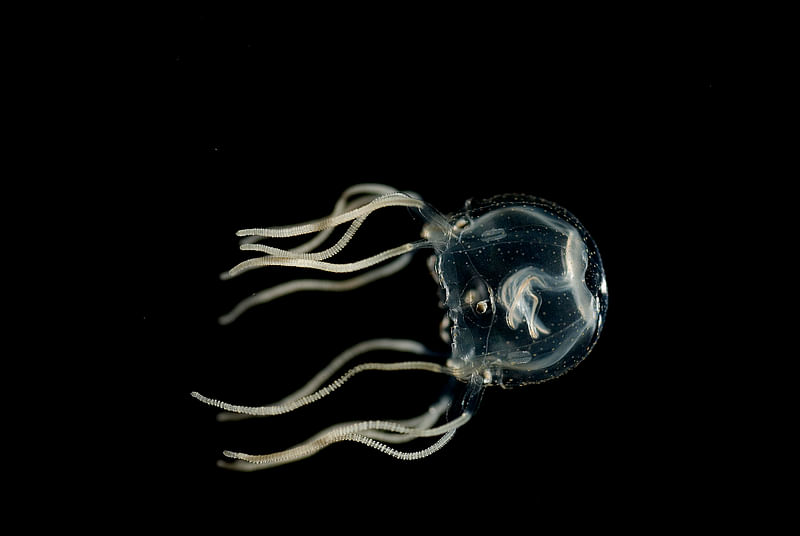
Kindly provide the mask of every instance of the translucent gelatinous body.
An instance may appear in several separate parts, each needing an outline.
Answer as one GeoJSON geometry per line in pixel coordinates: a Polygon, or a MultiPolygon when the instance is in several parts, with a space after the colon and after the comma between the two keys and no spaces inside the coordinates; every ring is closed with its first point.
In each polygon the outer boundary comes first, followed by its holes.
{"type": "Polygon", "coordinates": [[[441,289],[441,302],[447,311],[440,332],[452,348],[446,365],[423,360],[392,363],[360,363],[335,379],[333,375],[346,364],[362,354],[380,350],[432,356],[436,354],[413,340],[375,339],[364,341],[343,352],[299,390],[276,403],[260,406],[241,406],[193,393],[195,398],[224,410],[221,420],[285,414],[327,397],[361,371],[421,371],[452,376],[451,388],[422,415],[399,421],[372,420],[341,423],[328,428],[304,442],[283,451],[260,455],[226,451],[224,455],[237,461],[222,466],[242,470],[262,469],[303,459],[332,444],[344,441],[361,443],[402,460],[422,459],[443,447],[475,412],[485,386],[498,385],[506,388],[544,381],[558,376],[580,363],[595,345],[604,322],[607,306],[607,289],[601,260],[594,241],[576,218],[558,205],[529,195],[502,195],[478,202],[468,201],[461,212],[446,217],[417,196],[382,185],[362,184],[346,189],[328,217],[292,226],[246,229],[236,233],[243,238],[240,249],[265,254],[242,262],[222,276],[227,279],[248,270],[270,266],[287,266],[341,273],[371,270],[350,279],[333,281],[312,279],[294,280],[252,295],[219,320],[225,325],[256,305],[264,304],[296,292],[350,290],[391,275],[407,266],[416,249],[432,248],[431,269],[441,289]],[[370,213],[389,207],[405,207],[419,213],[425,221],[421,240],[397,246],[355,262],[339,263],[330,260],[346,247],[370,213]],[[259,243],[265,239],[279,239],[315,233],[315,237],[291,250],[259,243]],[[412,451],[397,450],[386,443],[403,443],[422,438],[438,438],[430,447],[412,451]],[[349,228],[335,244],[320,250],[336,226],[350,222],[349,228]]]}
{"type": "MultiPolygon", "coordinates": [[[[448,218],[450,225],[448,235],[430,239],[442,245],[435,262],[435,272],[442,289],[452,343],[451,367],[465,371],[480,370],[486,383],[509,387],[542,381],[558,376],[576,365],[586,357],[597,340],[604,321],[607,304],[605,277],[596,245],[579,221],[568,212],[554,203],[527,195],[502,195],[480,202],[468,202],[463,211],[448,218]]],[[[429,227],[428,233],[442,232],[429,227]]]]}

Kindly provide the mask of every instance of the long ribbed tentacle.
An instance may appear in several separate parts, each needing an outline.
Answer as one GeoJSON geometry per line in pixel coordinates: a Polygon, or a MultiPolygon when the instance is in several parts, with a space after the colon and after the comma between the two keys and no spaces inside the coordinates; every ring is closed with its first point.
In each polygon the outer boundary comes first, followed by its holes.
{"type": "MultiPolygon", "coordinates": [[[[334,358],[331,362],[313,377],[301,388],[269,406],[274,408],[279,407],[286,407],[310,396],[322,388],[327,381],[339,370],[352,360],[366,353],[378,351],[389,351],[431,356],[436,354],[415,340],[382,338],[363,341],[347,349],[334,358]]],[[[244,413],[223,412],[218,414],[218,420],[222,421],[239,420],[252,417],[271,415],[275,413],[261,415],[244,413]]],[[[212,400],[202,396],[201,400],[206,401],[212,400]]],[[[220,407],[221,401],[214,406],[220,407]]]]}
{"type": "Polygon", "coordinates": [[[192,396],[209,405],[231,412],[255,416],[267,416],[278,415],[290,412],[322,399],[338,389],[355,375],[367,371],[424,371],[450,375],[454,375],[453,370],[448,367],[435,363],[424,361],[408,361],[410,362],[386,363],[363,363],[352,368],[328,385],[312,393],[286,403],[262,406],[246,406],[233,404],[207,397],[197,392],[191,392],[192,396]]]}

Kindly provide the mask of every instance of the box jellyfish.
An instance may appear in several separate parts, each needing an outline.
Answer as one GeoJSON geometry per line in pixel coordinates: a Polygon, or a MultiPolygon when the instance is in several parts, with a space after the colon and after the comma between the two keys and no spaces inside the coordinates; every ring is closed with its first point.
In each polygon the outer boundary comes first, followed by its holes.
{"type": "Polygon", "coordinates": [[[194,392],[191,396],[222,410],[220,420],[284,414],[327,397],[354,376],[365,371],[423,371],[451,377],[450,388],[421,415],[407,420],[371,420],[340,423],[324,430],[302,443],[283,451],[260,455],[228,451],[223,454],[231,460],[220,465],[237,470],[256,470],[304,459],[332,444],[345,441],[361,443],[401,460],[421,459],[441,449],[474,414],[486,386],[509,388],[551,380],[576,366],[589,354],[599,337],[607,309],[607,287],[601,259],[595,243],[578,219],[557,204],[525,194],[506,194],[479,201],[468,200],[460,212],[445,216],[414,194],[375,184],[360,184],[345,190],[329,216],[297,225],[241,230],[236,234],[242,238],[241,249],[258,255],[235,266],[222,276],[226,279],[256,268],[286,266],[338,273],[361,272],[346,280],[297,279],[252,295],[219,320],[222,324],[230,323],[250,308],[298,291],[347,291],[403,270],[417,250],[432,250],[429,267],[440,288],[440,298],[446,313],[440,327],[442,337],[450,344],[450,354],[444,364],[426,358],[438,355],[414,340],[376,339],[364,341],[338,356],[298,391],[268,406],[245,406],[224,402],[194,392]],[[405,207],[419,214],[424,222],[420,239],[354,262],[340,263],[333,259],[347,246],[370,213],[392,207],[405,207]],[[363,362],[336,376],[349,361],[366,353],[381,350],[423,356],[393,363],[363,362]],[[277,247],[278,239],[310,235],[309,241],[288,250],[277,247]],[[430,445],[420,450],[405,450],[394,445],[426,437],[430,445]],[[344,224],[349,224],[337,242],[329,239],[333,231],[344,224]]]}

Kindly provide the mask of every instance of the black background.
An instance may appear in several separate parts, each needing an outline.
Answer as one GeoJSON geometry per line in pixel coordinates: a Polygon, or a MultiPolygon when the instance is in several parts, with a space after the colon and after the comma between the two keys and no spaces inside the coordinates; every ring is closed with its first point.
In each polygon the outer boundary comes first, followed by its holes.
{"type": "MultiPolygon", "coordinates": [[[[167,17],[157,31],[144,28],[135,43],[123,121],[130,124],[120,142],[136,243],[127,353],[120,359],[135,380],[136,401],[121,439],[145,465],[137,475],[152,491],[136,500],[143,511],[164,511],[178,528],[224,519],[230,529],[291,521],[298,527],[369,520],[411,528],[431,514],[439,521],[482,521],[493,527],[533,528],[542,521],[632,524],[631,510],[664,525],[704,508],[706,493],[724,478],[714,453],[713,397],[698,388],[700,344],[686,335],[706,321],[705,299],[686,300],[706,288],[695,272],[704,250],[696,231],[708,216],[709,199],[725,195],[721,166],[728,160],[727,129],[713,51],[702,23],[659,30],[647,23],[596,24],[591,16],[498,14],[465,18],[450,14],[375,14],[317,13],[299,16],[188,12],[167,17]],[[413,338],[440,350],[436,288],[420,254],[405,272],[348,294],[297,294],[249,312],[232,326],[218,326],[216,318],[250,293],[308,273],[286,269],[260,270],[224,283],[217,276],[247,256],[237,250],[236,229],[294,223],[326,215],[342,190],[358,182],[379,182],[414,191],[443,212],[457,211],[467,198],[522,191],[555,201],[574,213],[592,234],[602,254],[609,285],[609,318],[595,350],[576,370],[550,383],[511,390],[489,389],[475,417],[440,453],[418,462],[401,462],[359,445],[338,444],[307,460],[252,474],[229,473],[214,466],[223,449],[262,453],[289,447],[334,422],[362,418],[401,418],[421,413],[438,395],[443,380],[423,374],[367,373],[319,404],[286,416],[236,423],[216,423],[213,410],[188,396],[194,390],[225,400],[256,404],[277,400],[301,385],[340,351],[362,340],[379,337],[413,338]]],[[[389,209],[370,218],[350,247],[355,258],[416,238],[420,224],[404,209],[389,209]]]]}

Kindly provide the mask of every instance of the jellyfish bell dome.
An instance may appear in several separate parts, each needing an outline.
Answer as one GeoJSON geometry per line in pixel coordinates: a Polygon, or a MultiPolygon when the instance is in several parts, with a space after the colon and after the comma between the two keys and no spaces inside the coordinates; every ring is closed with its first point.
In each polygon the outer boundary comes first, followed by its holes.
{"type": "Polygon", "coordinates": [[[450,236],[441,241],[434,268],[442,290],[442,303],[448,309],[444,324],[448,329],[452,350],[449,366],[463,371],[465,376],[480,370],[486,384],[508,387],[541,382],[559,376],[577,365],[588,355],[598,338],[604,322],[608,299],[602,262],[596,245],[582,224],[569,212],[555,203],[525,194],[504,194],[480,201],[468,200],[463,210],[448,217],[450,236]]]}

